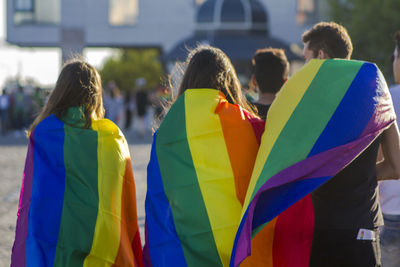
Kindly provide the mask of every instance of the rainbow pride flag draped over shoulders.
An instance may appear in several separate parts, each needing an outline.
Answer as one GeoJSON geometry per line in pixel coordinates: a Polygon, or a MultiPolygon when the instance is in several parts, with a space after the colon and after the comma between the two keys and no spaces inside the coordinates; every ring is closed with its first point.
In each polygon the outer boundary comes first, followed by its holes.
{"type": "Polygon", "coordinates": [[[146,206],[146,242],[144,250],[145,266],[228,266],[235,236],[238,226],[244,199],[259,145],[256,137],[263,132],[264,124],[260,119],[252,117],[237,105],[229,104],[219,91],[211,89],[190,89],[180,96],[173,105],[155,134],[148,168],[146,206]]]}
{"type": "Polygon", "coordinates": [[[142,266],[142,251],[137,221],[135,188],[129,151],[127,143],[117,126],[109,120],[93,120],[91,129],[83,129],[82,113],[81,108],[69,108],[66,116],[61,120],[52,115],[40,122],[32,133],[30,137],[20,198],[15,240],[12,253],[12,266],[142,266]]]}
{"type": "MultiPolygon", "coordinates": [[[[312,60],[289,80],[284,86],[269,110],[265,129],[244,203],[240,225],[235,240],[231,260],[231,266],[237,266],[252,253],[252,238],[265,229],[269,228],[272,236],[276,230],[276,223],[284,213],[282,212],[327,181],[341,170],[370,145],[373,140],[395,120],[392,102],[385,80],[376,65],[360,61],[336,60],[312,60]]],[[[271,260],[267,266],[308,266],[309,256],[299,260],[295,251],[286,250],[292,245],[287,239],[286,247],[279,251],[272,249],[264,252],[271,260]]],[[[279,237],[273,237],[266,240],[272,243],[280,242],[279,237]]],[[[297,221],[285,227],[298,227],[297,221]]]]}

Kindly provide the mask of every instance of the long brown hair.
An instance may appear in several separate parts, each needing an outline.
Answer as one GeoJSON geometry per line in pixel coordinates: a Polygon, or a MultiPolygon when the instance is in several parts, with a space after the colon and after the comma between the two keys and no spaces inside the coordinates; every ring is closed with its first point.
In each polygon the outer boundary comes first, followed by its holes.
{"type": "Polygon", "coordinates": [[[83,107],[83,116],[85,119],[85,128],[90,128],[92,118],[99,119],[104,118],[104,109],[103,105],[101,79],[99,74],[95,68],[82,60],[78,59],[73,59],[65,64],[59,76],[54,89],[49,98],[47,103],[31,125],[30,126],[27,135],[29,136],[38,124],[47,117],[53,114],[62,119],[66,114],[69,107],[83,107]]]}
{"type": "Polygon", "coordinates": [[[254,115],[254,107],[248,102],[241,89],[241,85],[237,77],[236,71],[227,55],[220,49],[210,46],[200,45],[189,53],[185,64],[186,69],[179,87],[178,96],[184,93],[185,89],[207,88],[216,89],[223,92],[228,102],[233,104],[237,104],[254,115]]]}

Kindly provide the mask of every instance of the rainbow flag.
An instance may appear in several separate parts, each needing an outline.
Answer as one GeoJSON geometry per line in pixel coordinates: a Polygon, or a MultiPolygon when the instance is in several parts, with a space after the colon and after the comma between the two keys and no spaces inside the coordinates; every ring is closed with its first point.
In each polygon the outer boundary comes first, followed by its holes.
{"type": "Polygon", "coordinates": [[[135,188],[129,151],[127,143],[117,126],[108,120],[93,120],[91,129],[83,129],[82,112],[79,108],[70,108],[63,121],[52,115],[43,120],[35,129],[30,137],[20,198],[15,240],[12,252],[12,266],[142,266],[142,251],[137,221],[135,188]]]}
{"type": "MultiPolygon", "coordinates": [[[[300,261],[287,265],[287,261],[299,255],[298,251],[290,250],[291,243],[288,237],[278,251],[273,247],[282,239],[276,233],[282,212],[301,199],[306,202],[305,196],[327,181],[353,160],[384,130],[391,125],[395,118],[391,98],[384,78],[375,64],[359,61],[338,60],[312,60],[289,80],[284,86],[269,110],[265,129],[244,203],[239,228],[235,239],[230,265],[237,266],[252,253],[251,244],[259,232],[269,228],[270,237],[264,241],[271,244],[270,249],[264,253],[270,260],[266,266],[307,266],[309,257],[305,257],[300,261]]],[[[291,227],[298,227],[295,219],[291,227]]],[[[310,247],[304,250],[309,251],[310,247]]]]}
{"type": "Polygon", "coordinates": [[[190,89],[178,98],[164,119],[154,137],[148,168],[146,206],[146,242],[144,250],[145,266],[225,266],[229,265],[234,239],[239,225],[242,206],[259,146],[256,135],[263,131],[264,123],[259,119],[253,118],[238,106],[228,103],[221,92],[211,89],[190,89]]]}

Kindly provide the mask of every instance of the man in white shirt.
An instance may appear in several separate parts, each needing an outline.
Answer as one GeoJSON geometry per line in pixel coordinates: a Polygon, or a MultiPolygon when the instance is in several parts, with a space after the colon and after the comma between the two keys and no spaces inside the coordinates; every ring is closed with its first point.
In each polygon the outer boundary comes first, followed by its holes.
{"type": "MultiPolygon", "coordinates": [[[[380,203],[383,214],[384,221],[384,225],[381,230],[381,256],[382,266],[387,267],[391,267],[400,266],[400,180],[388,180],[380,182],[379,189],[380,187],[380,203]]],[[[400,124],[400,31],[396,33],[395,38],[396,46],[393,55],[393,71],[395,80],[395,84],[390,89],[397,118],[397,123],[400,124]]]]}

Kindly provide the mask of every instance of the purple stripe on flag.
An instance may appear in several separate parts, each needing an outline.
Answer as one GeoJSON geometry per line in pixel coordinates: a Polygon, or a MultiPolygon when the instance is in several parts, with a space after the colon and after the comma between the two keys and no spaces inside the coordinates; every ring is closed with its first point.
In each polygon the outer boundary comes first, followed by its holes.
{"type": "Polygon", "coordinates": [[[26,266],[26,241],[28,230],[28,218],[32,189],[33,166],[34,154],[34,132],[32,132],[30,136],[30,140],[28,148],[24,171],[19,203],[17,224],[16,227],[16,232],[14,244],[12,250],[11,267],[17,266],[16,267],[26,266]]]}
{"type": "Polygon", "coordinates": [[[390,126],[395,120],[395,114],[393,108],[391,96],[387,89],[382,95],[381,95],[377,106],[370,120],[366,126],[361,136],[365,135],[371,132],[375,130],[373,129],[379,128],[384,130],[390,126]]]}
{"type": "Polygon", "coordinates": [[[148,243],[149,245],[148,233],[147,222],[145,222],[145,244],[143,248],[143,262],[146,267],[151,267],[153,266],[152,263],[149,251],[148,243]]]}
{"type": "MultiPolygon", "coordinates": [[[[285,184],[297,181],[316,178],[320,177],[333,176],[338,172],[367,147],[382,131],[382,128],[366,136],[364,136],[350,143],[321,153],[297,163],[290,167],[280,172],[267,181],[258,191],[255,196],[248,209],[247,218],[242,227],[242,231],[237,233],[241,236],[239,236],[234,262],[237,267],[251,252],[251,239],[253,219],[253,214],[257,203],[261,194],[266,194],[268,191],[285,184]]],[[[265,222],[269,222],[279,214],[270,213],[265,219],[265,222]]],[[[304,196],[308,194],[309,192],[304,192],[304,196]]],[[[291,201],[289,198],[284,201],[291,201]]]]}

